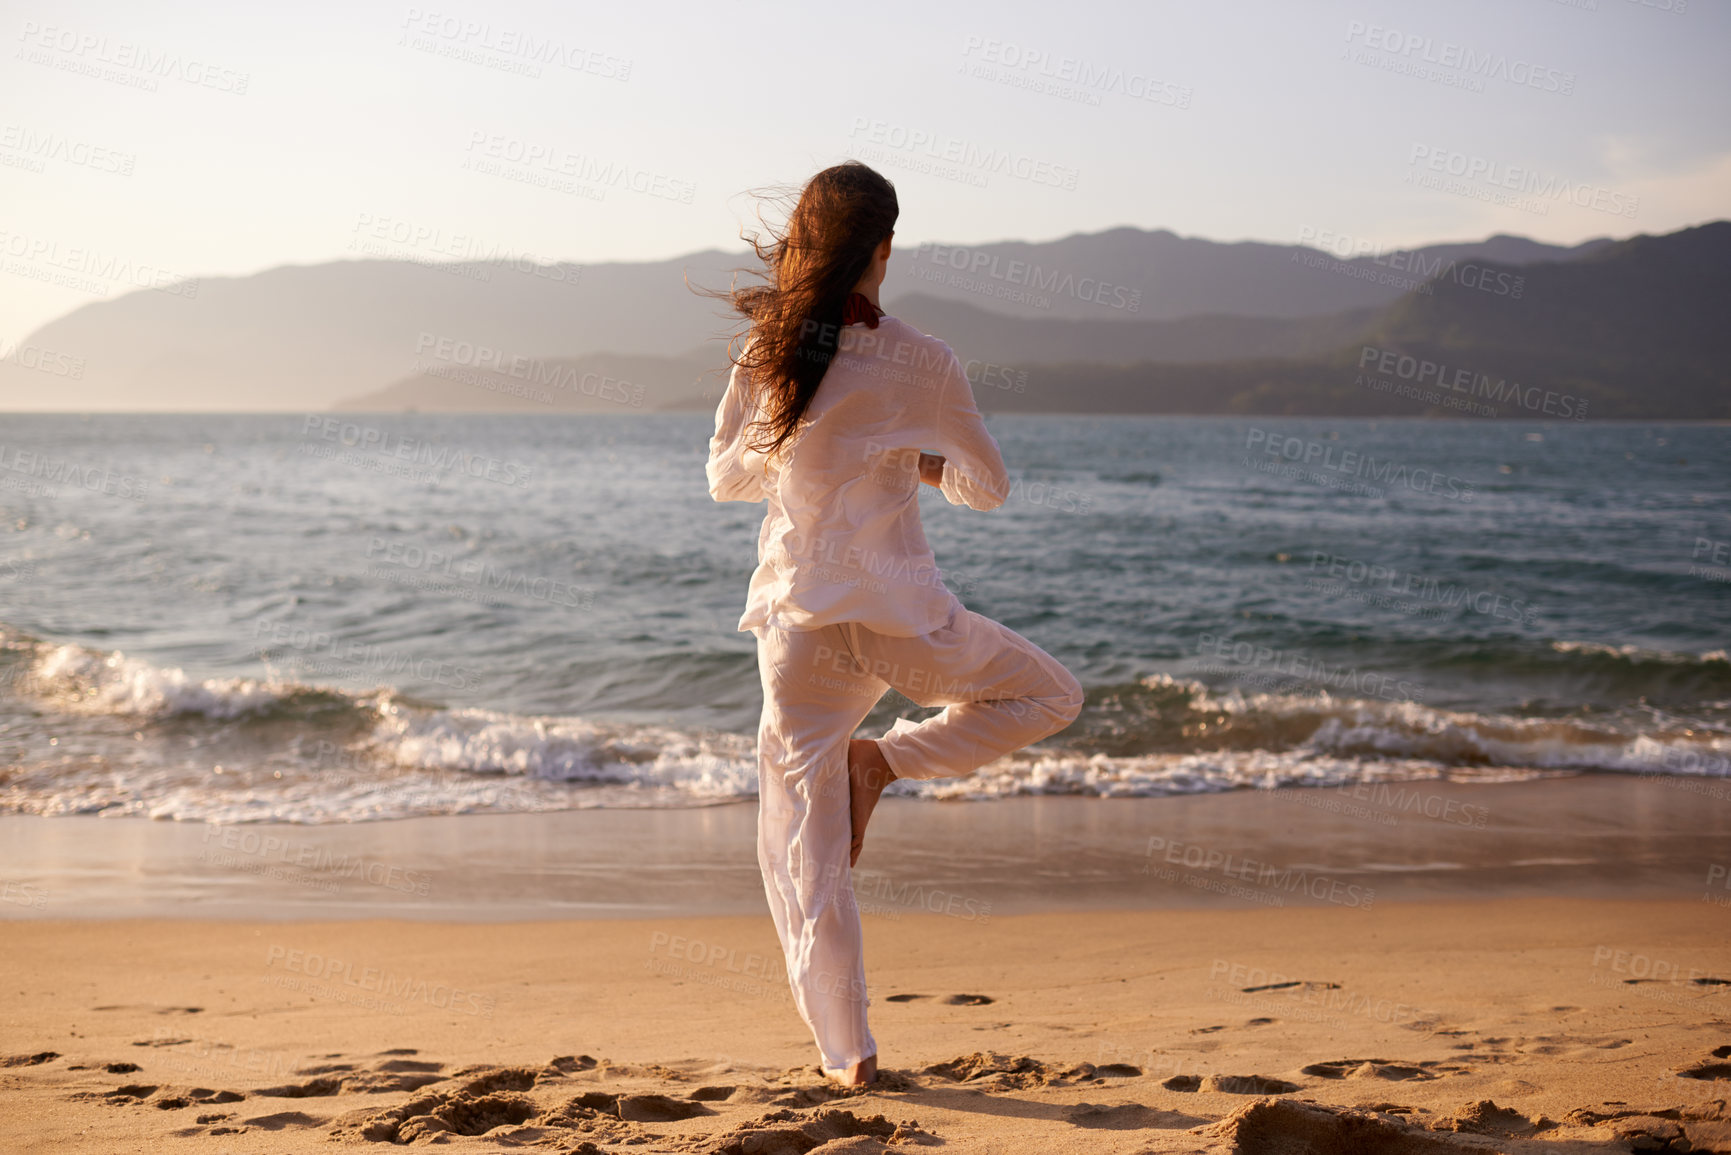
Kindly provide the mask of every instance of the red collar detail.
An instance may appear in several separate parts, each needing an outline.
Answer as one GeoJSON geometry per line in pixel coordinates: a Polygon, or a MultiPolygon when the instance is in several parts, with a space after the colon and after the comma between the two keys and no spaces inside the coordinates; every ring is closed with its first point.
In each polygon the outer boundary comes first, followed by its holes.
{"type": "Polygon", "coordinates": [[[876,329],[879,323],[879,318],[885,315],[884,311],[876,306],[862,294],[856,291],[850,294],[844,305],[842,325],[845,326],[864,321],[869,328],[876,329]]]}

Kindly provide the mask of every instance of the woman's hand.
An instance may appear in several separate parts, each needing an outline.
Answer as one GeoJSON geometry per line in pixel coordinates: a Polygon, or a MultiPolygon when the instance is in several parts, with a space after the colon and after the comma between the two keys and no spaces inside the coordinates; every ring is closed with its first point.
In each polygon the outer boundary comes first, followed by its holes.
{"type": "Polygon", "coordinates": [[[921,482],[935,486],[940,486],[942,481],[942,471],[946,459],[942,455],[930,454],[921,451],[919,458],[919,471],[921,482]]]}

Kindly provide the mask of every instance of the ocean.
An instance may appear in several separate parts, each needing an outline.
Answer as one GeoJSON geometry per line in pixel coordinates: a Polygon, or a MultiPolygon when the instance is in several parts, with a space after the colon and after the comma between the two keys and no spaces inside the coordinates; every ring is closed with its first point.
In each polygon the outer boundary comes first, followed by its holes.
{"type": "MultiPolygon", "coordinates": [[[[753,799],[759,690],[753,636],[737,630],[763,506],[710,501],[703,479],[710,415],[501,416],[293,415],[9,415],[0,443],[0,813],[144,816],[182,821],[336,823],[430,815],[714,805],[753,799]]],[[[1065,662],[1088,691],[1083,715],[1064,733],[962,780],[896,784],[891,791],[937,802],[1038,794],[1150,796],[1430,780],[1504,782],[1563,775],[1644,774],[1727,795],[1731,757],[1731,428],[1617,423],[1003,415],[989,418],[1015,482],[1005,506],[988,514],[955,507],[922,486],[922,517],[948,584],[970,608],[1005,622],[1065,662]]],[[[861,733],[932,713],[891,693],[861,733]]]]}

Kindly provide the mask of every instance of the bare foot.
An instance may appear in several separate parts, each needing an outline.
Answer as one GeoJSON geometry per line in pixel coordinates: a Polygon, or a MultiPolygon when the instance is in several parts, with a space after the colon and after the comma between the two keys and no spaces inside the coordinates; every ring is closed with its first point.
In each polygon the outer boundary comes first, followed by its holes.
{"type": "Polygon", "coordinates": [[[850,866],[856,865],[862,849],[866,829],[881,793],[896,777],[875,740],[850,740],[848,754],[851,826],[850,866]]]}
{"type": "Polygon", "coordinates": [[[844,1086],[865,1086],[874,1083],[877,1077],[877,1057],[875,1054],[849,1066],[842,1075],[834,1076],[844,1086]]]}

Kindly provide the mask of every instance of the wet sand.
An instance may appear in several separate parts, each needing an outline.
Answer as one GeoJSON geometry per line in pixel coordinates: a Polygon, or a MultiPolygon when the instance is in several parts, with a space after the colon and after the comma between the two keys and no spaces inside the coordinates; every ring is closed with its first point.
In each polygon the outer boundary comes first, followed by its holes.
{"type": "MultiPolygon", "coordinates": [[[[1081,909],[1251,908],[1460,898],[1565,895],[1697,898],[1708,889],[1713,866],[1731,861],[1731,800],[1731,782],[1597,774],[1501,784],[1415,782],[1148,799],[1018,798],[982,803],[933,803],[887,798],[875,817],[857,888],[862,906],[941,912],[952,902],[1004,914],[1081,909]]],[[[495,920],[766,913],[754,850],[755,806],[737,804],[701,809],[478,815],[331,826],[178,824],[137,819],[0,817],[0,918],[214,917],[263,919],[414,918],[495,920]]]]}

